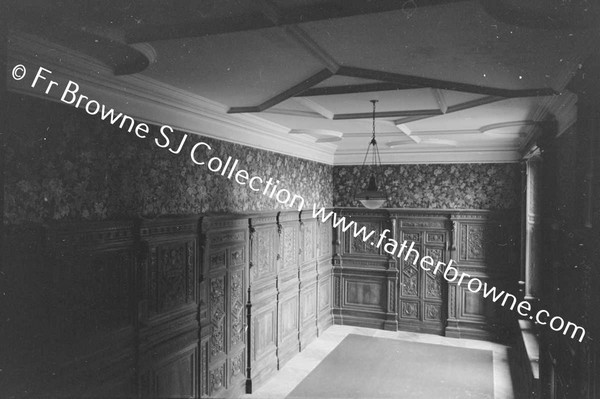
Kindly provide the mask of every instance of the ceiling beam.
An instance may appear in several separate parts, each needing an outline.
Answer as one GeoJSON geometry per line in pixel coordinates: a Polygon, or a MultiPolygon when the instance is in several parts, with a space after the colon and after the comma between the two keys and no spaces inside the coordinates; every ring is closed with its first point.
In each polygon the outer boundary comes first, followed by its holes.
{"type": "Polygon", "coordinates": [[[341,66],[336,75],[358,78],[377,80],[392,83],[397,83],[415,87],[426,87],[463,92],[510,98],[519,97],[527,97],[546,96],[560,94],[550,88],[522,89],[516,90],[482,86],[464,83],[448,81],[394,73],[373,70],[353,67],[341,66]]]}
{"type": "MultiPolygon", "coordinates": [[[[248,15],[225,18],[211,19],[202,18],[197,21],[178,24],[142,24],[125,29],[125,39],[127,43],[132,43],[206,36],[234,32],[255,30],[278,26],[293,25],[314,21],[335,19],[404,9],[407,2],[396,0],[379,0],[375,1],[353,0],[331,0],[315,5],[311,5],[282,8],[275,21],[273,21],[274,15],[266,16],[263,7],[259,4],[255,13],[248,15]]],[[[443,4],[463,2],[473,0],[418,0],[418,8],[443,4]]]]}
{"type": "MultiPolygon", "coordinates": [[[[422,110],[403,110],[393,111],[375,112],[375,118],[385,118],[405,116],[432,116],[443,115],[439,109],[426,109],[422,110]]],[[[334,120],[363,119],[373,118],[373,112],[367,112],[365,113],[357,113],[335,114],[333,117],[334,120]]]]}
{"type": "Polygon", "coordinates": [[[400,90],[414,89],[418,87],[395,83],[379,82],[377,83],[371,83],[340,86],[318,87],[314,87],[296,95],[299,97],[303,97],[327,95],[347,94],[351,94],[367,92],[387,91],[400,90]]]}
{"type": "Polygon", "coordinates": [[[256,106],[234,107],[230,108],[227,112],[232,113],[260,112],[288,99],[305,90],[327,79],[333,75],[332,72],[327,69],[323,69],[300,83],[256,106]]]}

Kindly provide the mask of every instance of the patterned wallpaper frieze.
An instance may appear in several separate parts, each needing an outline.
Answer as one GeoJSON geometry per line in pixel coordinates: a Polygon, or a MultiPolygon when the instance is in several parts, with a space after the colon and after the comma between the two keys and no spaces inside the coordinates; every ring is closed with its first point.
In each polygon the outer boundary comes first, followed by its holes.
{"type": "MultiPolygon", "coordinates": [[[[6,150],[5,204],[4,223],[44,222],[51,220],[101,220],[125,217],[209,213],[238,213],[284,209],[289,209],[274,199],[239,184],[192,162],[189,153],[195,143],[203,140],[213,148],[209,155],[226,160],[229,156],[240,161],[240,168],[246,169],[249,174],[280,181],[279,186],[305,198],[305,207],[332,205],[332,166],[231,143],[190,135],[179,155],[155,145],[154,140],[143,139],[78,110],[56,103],[11,94],[9,105],[9,131],[6,150]]],[[[179,143],[184,134],[175,132],[172,137],[179,143]]]]}
{"type": "MultiPolygon", "coordinates": [[[[410,164],[408,165],[383,165],[381,172],[385,186],[391,198],[389,207],[400,208],[470,209],[504,209],[519,207],[520,169],[519,164],[410,164]]],[[[366,188],[367,176],[360,166],[335,166],[333,170],[334,194],[334,206],[358,206],[352,201],[355,188],[366,188]]]]}

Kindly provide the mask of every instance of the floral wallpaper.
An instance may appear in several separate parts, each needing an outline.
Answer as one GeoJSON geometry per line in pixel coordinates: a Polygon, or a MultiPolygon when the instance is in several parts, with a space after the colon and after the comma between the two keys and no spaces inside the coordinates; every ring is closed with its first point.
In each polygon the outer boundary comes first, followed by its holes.
{"type": "MultiPolygon", "coordinates": [[[[386,189],[391,198],[389,207],[406,208],[467,209],[497,209],[518,208],[520,199],[520,166],[516,164],[414,164],[412,165],[383,165],[381,171],[386,189]]],[[[353,202],[355,186],[360,190],[366,188],[367,174],[360,166],[335,166],[333,170],[334,198],[334,206],[356,206],[353,202]]]]}
{"type": "MultiPolygon", "coordinates": [[[[137,216],[152,217],[163,215],[209,213],[240,213],[290,208],[263,194],[208,170],[206,165],[195,165],[189,157],[193,144],[202,140],[212,146],[212,151],[208,157],[203,151],[203,159],[218,155],[225,162],[228,156],[240,161],[238,169],[246,169],[249,174],[280,181],[279,187],[305,198],[305,207],[332,205],[332,167],[327,165],[231,143],[190,135],[178,155],[156,145],[153,139],[141,139],[128,132],[81,111],[59,104],[11,94],[9,101],[9,131],[5,153],[5,209],[3,222],[7,224],[38,223],[53,220],[101,220],[137,216]]],[[[181,140],[184,134],[177,132],[171,135],[175,140],[181,140]]]]}

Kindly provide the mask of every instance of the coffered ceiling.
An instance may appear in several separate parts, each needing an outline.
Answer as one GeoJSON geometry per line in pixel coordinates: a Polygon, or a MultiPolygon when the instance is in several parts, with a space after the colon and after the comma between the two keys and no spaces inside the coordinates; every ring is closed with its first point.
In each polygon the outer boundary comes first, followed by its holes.
{"type": "MultiPolygon", "coordinates": [[[[179,121],[182,129],[331,163],[344,164],[361,163],[372,132],[371,100],[377,100],[376,132],[384,163],[516,161],[536,126],[551,114],[572,120],[574,114],[563,115],[575,102],[566,85],[592,51],[598,51],[598,6],[586,1],[531,0],[525,3],[514,0],[479,1],[417,0],[400,1],[314,0],[213,0],[172,2],[159,0],[151,2],[96,1],[51,3],[28,1],[15,10],[12,27],[13,47],[33,38],[56,45],[56,51],[82,55],[98,63],[98,74],[117,83],[145,87],[146,94],[153,90],[162,93],[153,100],[173,107],[166,93],[172,92],[190,99],[188,105],[201,115],[204,107],[237,126],[252,125],[252,132],[219,130],[211,124],[179,121]]],[[[155,120],[156,109],[139,105],[130,111],[141,119],[155,120]]],[[[67,67],[66,60],[47,54],[59,66],[67,67]]],[[[133,90],[124,90],[120,95],[128,96],[133,90]]]]}

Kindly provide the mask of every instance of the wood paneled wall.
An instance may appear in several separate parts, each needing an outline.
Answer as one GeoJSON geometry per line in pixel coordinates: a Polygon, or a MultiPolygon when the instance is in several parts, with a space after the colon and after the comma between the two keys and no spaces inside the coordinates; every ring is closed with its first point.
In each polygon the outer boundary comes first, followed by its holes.
{"type": "Polygon", "coordinates": [[[199,268],[198,237],[198,217],[143,220],[139,228],[141,260],[139,266],[140,277],[139,302],[138,360],[139,388],[142,397],[169,397],[175,395],[190,397],[197,396],[199,323],[198,322],[198,290],[199,268]]]}
{"type": "Polygon", "coordinates": [[[50,325],[47,331],[55,339],[42,343],[45,353],[37,360],[46,364],[47,370],[56,377],[45,381],[46,394],[77,397],[90,395],[89,387],[94,387],[93,395],[102,396],[130,396],[136,394],[138,353],[137,295],[140,279],[137,270],[138,252],[136,248],[133,222],[56,225],[49,228],[46,241],[47,247],[44,267],[52,277],[46,284],[50,325]]]}
{"type": "Polygon", "coordinates": [[[23,279],[37,277],[36,287],[44,287],[37,293],[44,301],[32,301],[30,310],[37,306],[40,316],[35,329],[23,330],[23,343],[36,348],[25,356],[25,349],[14,348],[15,370],[29,367],[38,384],[34,387],[23,372],[13,375],[15,384],[8,392],[27,391],[51,396],[90,397],[235,397],[260,385],[331,324],[331,225],[304,218],[300,212],[279,212],[259,215],[167,217],[149,220],[55,224],[37,233],[44,245],[33,245],[36,256],[29,256],[19,247],[6,259],[14,263],[14,269],[23,268],[23,279]]]}
{"type": "Polygon", "coordinates": [[[37,344],[44,352],[40,362],[50,376],[39,388],[49,395],[132,397],[233,397],[252,391],[333,323],[444,334],[452,336],[490,338],[506,324],[488,300],[430,274],[408,261],[389,255],[374,244],[385,229],[388,237],[415,243],[413,248],[443,262],[452,258],[466,271],[505,290],[519,278],[513,275],[515,241],[509,215],[482,211],[447,212],[430,211],[342,209],[337,212],[378,233],[365,242],[352,236],[353,228],[344,233],[299,212],[262,213],[257,215],[195,216],[128,221],[54,225],[44,231],[46,246],[39,251],[45,255],[29,257],[41,272],[38,276],[45,288],[45,304],[49,310],[46,340],[37,344]]]}
{"type": "Polygon", "coordinates": [[[248,220],[243,218],[213,217],[202,220],[202,232],[203,254],[201,292],[201,309],[205,305],[207,309],[204,317],[200,316],[202,325],[200,360],[203,366],[201,370],[200,387],[202,396],[220,397],[237,394],[244,391],[246,367],[246,316],[245,312],[248,281],[248,220]]]}
{"type": "Polygon", "coordinates": [[[358,229],[365,225],[367,235],[372,229],[377,233],[364,242],[362,234],[354,238],[354,227],[343,232],[340,226],[336,231],[333,261],[334,297],[333,312],[335,323],[394,330],[417,331],[457,337],[500,339],[511,327],[509,312],[498,311],[498,307],[479,293],[471,293],[465,284],[448,283],[439,272],[437,275],[414,264],[414,252],[405,260],[408,248],[401,257],[389,255],[382,244],[378,249],[376,244],[381,234],[387,229],[386,236],[401,243],[406,240],[422,256],[429,255],[436,261],[447,263],[453,258],[458,269],[516,295],[518,275],[517,242],[518,235],[516,214],[512,212],[403,210],[399,209],[371,210],[352,208],[337,209],[339,215],[358,223],[358,229]]]}
{"type": "Polygon", "coordinates": [[[300,212],[280,212],[276,215],[259,215],[249,218],[250,234],[250,299],[252,319],[250,349],[250,369],[248,373],[247,391],[251,391],[280,368],[321,332],[332,324],[331,309],[331,225],[319,223],[314,218],[303,218],[300,212]]]}

